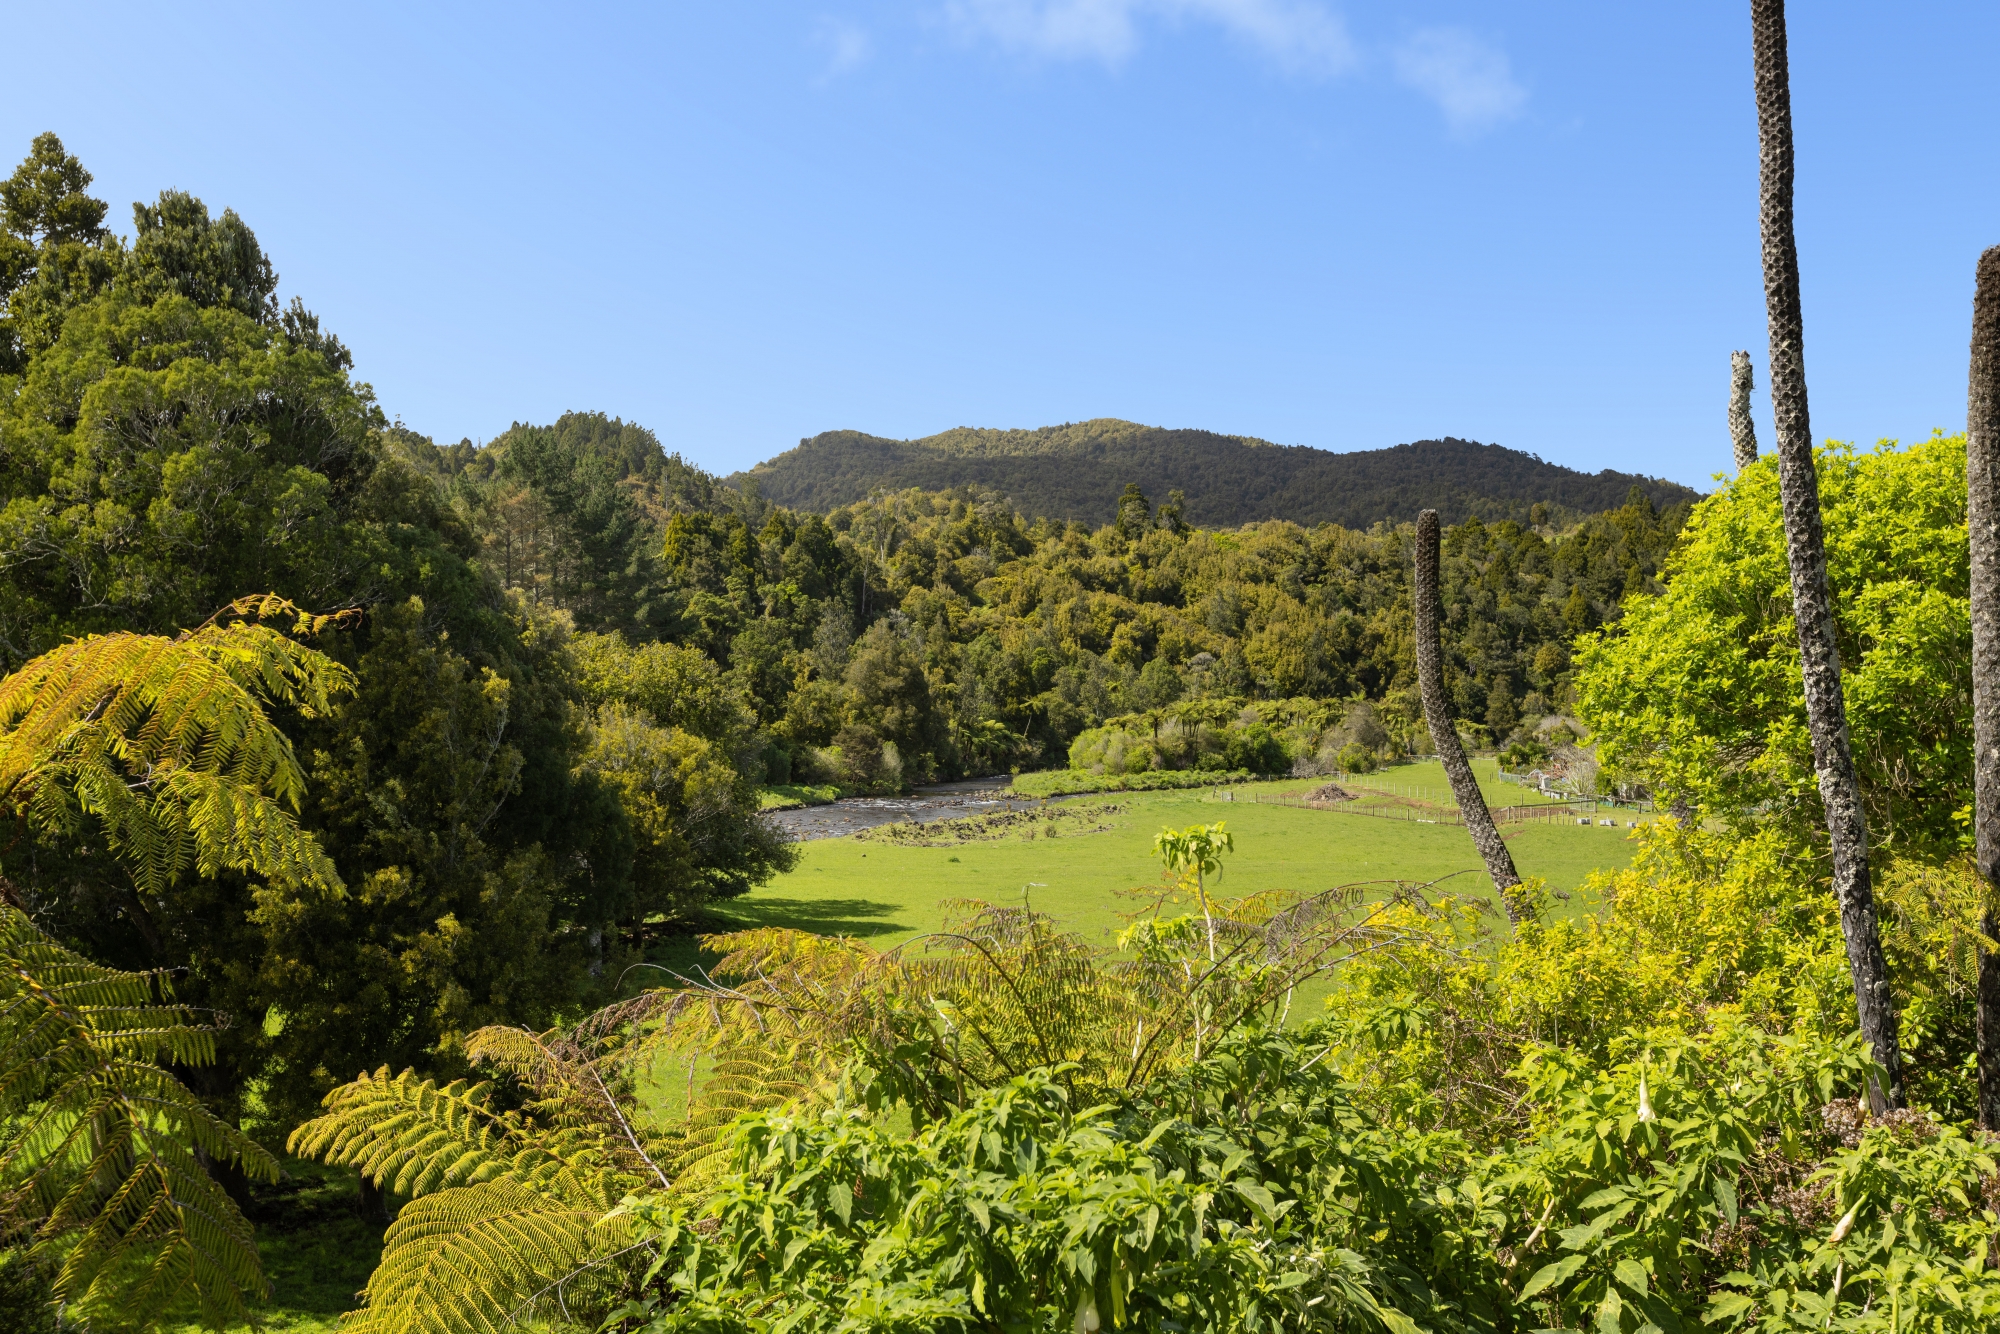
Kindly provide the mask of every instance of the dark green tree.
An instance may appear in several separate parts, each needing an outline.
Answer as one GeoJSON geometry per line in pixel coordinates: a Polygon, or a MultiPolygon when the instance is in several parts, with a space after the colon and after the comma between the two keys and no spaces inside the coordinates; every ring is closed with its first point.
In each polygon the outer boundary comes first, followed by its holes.
{"type": "Polygon", "coordinates": [[[204,202],[184,191],[165,190],[154,205],[134,204],[135,238],[124,275],[136,297],[149,303],[171,293],[183,296],[200,306],[232,309],[262,323],[276,325],[280,316],[275,296],[279,277],[251,230],[233,210],[225,210],[219,219],[212,219],[204,202]]]}
{"type": "Polygon", "coordinates": [[[118,275],[125,260],[118,240],[103,225],[107,205],[85,193],[93,177],[54,133],[45,133],[35,138],[29,156],[0,187],[0,354],[0,374],[19,374],[33,354],[54,343],[66,311],[91,299],[118,275]]]}

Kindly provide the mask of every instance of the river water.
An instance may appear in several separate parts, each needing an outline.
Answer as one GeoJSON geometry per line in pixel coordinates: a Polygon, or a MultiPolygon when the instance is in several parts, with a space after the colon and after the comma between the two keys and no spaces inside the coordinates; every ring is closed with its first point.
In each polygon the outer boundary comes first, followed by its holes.
{"type": "Polygon", "coordinates": [[[792,842],[848,836],[864,829],[897,822],[921,823],[1037,807],[1040,800],[1012,794],[1010,777],[1002,776],[918,787],[910,796],[845,798],[830,804],[772,812],[770,817],[792,842]]]}

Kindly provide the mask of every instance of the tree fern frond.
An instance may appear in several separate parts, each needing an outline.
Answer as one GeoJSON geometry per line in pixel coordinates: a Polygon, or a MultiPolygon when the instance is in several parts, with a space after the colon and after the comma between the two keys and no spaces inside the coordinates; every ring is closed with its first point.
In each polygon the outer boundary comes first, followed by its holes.
{"type": "Polygon", "coordinates": [[[385,1235],[383,1256],[364,1293],[364,1304],[342,1327],[351,1334],[499,1334],[530,1315],[553,1313],[563,1302],[559,1282],[593,1259],[619,1250],[631,1240],[631,1226],[622,1218],[606,1219],[619,1200],[597,1183],[565,1173],[546,1180],[539,1189],[509,1179],[449,1188],[406,1205],[385,1235]]]}
{"type": "Polygon", "coordinates": [[[412,1196],[528,1172],[563,1160],[537,1142],[530,1126],[517,1114],[495,1111],[489,1106],[490,1084],[456,1081],[441,1086],[407,1071],[391,1076],[387,1066],[331,1091],[323,1101],[328,1113],[296,1128],[287,1139],[287,1151],[338,1166],[354,1166],[375,1183],[412,1196]]]}
{"type": "Polygon", "coordinates": [[[188,1295],[213,1324],[241,1319],[265,1288],[249,1226],[195,1155],[239,1163],[251,1177],[276,1180],[276,1160],[212,1113],[156,1060],[199,1063],[213,1056],[213,1032],[191,1022],[184,1008],[152,1000],[166,989],[164,977],[103,968],[49,940],[20,911],[0,904],[0,1114],[16,1119],[17,1132],[0,1151],[0,1182],[7,1184],[7,1211],[41,1257],[61,1260],[53,1288],[64,1301],[108,1299],[135,1310],[154,1311],[188,1295]],[[151,1256],[135,1289],[128,1258],[151,1256]]]}
{"type": "Polygon", "coordinates": [[[340,884],[331,864],[291,817],[304,794],[304,775],[289,741],[265,716],[264,705],[281,704],[311,717],[323,714],[354,684],[347,668],[251,618],[291,616],[295,628],[316,629],[326,624],[278,598],[240,600],[206,624],[175,639],[124,633],[85,637],[40,656],[0,683],[0,799],[41,829],[69,832],[94,822],[146,892],[157,893],[192,866],[209,875],[225,867],[334,891],[340,884]]]}
{"type": "Polygon", "coordinates": [[[663,1187],[671,1184],[649,1150],[635,1120],[622,1104],[631,1102],[616,1040],[609,1037],[598,1042],[596,1052],[559,1028],[539,1035],[517,1027],[491,1026],[476,1031],[467,1038],[466,1051],[471,1060],[497,1066],[519,1077],[535,1097],[531,1111],[573,1131],[590,1134],[618,1167],[663,1187]]]}

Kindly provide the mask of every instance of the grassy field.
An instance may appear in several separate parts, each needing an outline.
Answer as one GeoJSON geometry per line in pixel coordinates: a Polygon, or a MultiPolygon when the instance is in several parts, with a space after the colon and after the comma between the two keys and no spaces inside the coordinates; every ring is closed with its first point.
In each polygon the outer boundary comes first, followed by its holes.
{"type": "MultiPolygon", "coordinates": [[[[804,843],[798,869],[714,911],[713,930],[768,925],[855,936],[885,948],[937,927],[954,899],[1031,904],[1106,945],[1135,903],[1119,891],[1159,882],[1151,841],[1161,827],[1225,821],[1238,842],[1214,891],[1228,898],[1271,889],[1311,892],[1368,880],[1428,880],[1467,870],[1453,884],[1461,892],[1492,890],[1464,828],[1257,803],[1257,793],[1297,793],[1320,785],[1313,779],[1239,785],[1219,795],[1200,790],[1103,794],[1059,804],[1083,818],[1062,820],[1059,830],[1110,826],[1097,832],[1030,838],[1010,826],[996,839],[939,847],[900,846],[892,840],[853,837],[804,843]]],[[[381,1230],[355,1217],[353,1175],[290,1162],[294,1184],[272,1194],[256,1215],[260,1245],[275,1291],[264,1327],[289,1334],[329,1334],[373,1265],[381,1230]]],[[[1545,878],[1554,890],[1575,890],[1596,870],[1623,867],[1631,856],[1626,812],[1616,828],[1540,823],[1506,830],[1521,873],[1545,878]]],[[[1436,763],[1401,766],[1360,781],[1448,799],[1442,769],[1436,763]]],[[[1539,799],[1496,779],[1489,760],[1478,766],[1489,803],[1502,807],[1539,799]]],[[[664,940],[652,955],[659,964],[685,969],[700,959],[696,942],[686,937],[664,940]]],[[[660,1073],[661,1110],[672,1115],[680,1080],[660,1073]]],[[[1589,896],[1576,895],[1557,910],[1585,911],[1589,896]]],[[[660,974],[636,973],[634,984],[658,983],[660,974]]]]}
{"type": "MultiPolygon", "coordinates": [[[[1274,889],[1310,893],[1360,881],[1387,879],[1427,881],[1458,871],[1471,871],[1454,884],[1463,891],[1492,889],[1466,833],[1461,827],[1380,819],[1348,813],[1258,804],[1255,794],[1303,792],[1324,780],[1291,780],[1235,786],[1220,794],[1198,791],[1103,794],[1063,804],[1106,809],[1107,832],[1045,838],[1014,835],[952,847],[913,847],[853,837],[804,843],[798,868],[714,910],[718,930],[770,924],[859,937],[885,948],[937,927],[950,901],[1029,902],[1070,928],[1107,941],[1132,905],[1118,891],[1157,883],[1159,868],[1150,844],[1161,827],[1225,821],[1238,840],[1215,892],[1230,897],[1274,889]]],[[[1553,890],[1573,890],[1594,870],[1623,867],[1631,856],[1627,812],[1615,827],[1537,824],[1505,831],[1521,873],[1545,878],[1553,890]]],[[[1363,780],[1447,795],[1442,768],[1435,763],[1400,766],[1363,780]]],[[[1497,782],[1491,760],[1478,765],[1488,803],[1498,806],[1542,800],[1516,786],[1497,782]]],[[[692,941],[668,941],[655,959],[673,965],[694,961],[692,941]]]]}

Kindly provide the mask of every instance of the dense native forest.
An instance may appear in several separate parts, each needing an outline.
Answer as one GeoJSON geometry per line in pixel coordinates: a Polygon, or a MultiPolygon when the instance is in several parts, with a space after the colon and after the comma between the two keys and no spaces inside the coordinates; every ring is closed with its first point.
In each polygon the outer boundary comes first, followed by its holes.
{"type": "Polygon", "coordinates": [[[50,134],[0,187],[0,801],[0,1331],[241,1328],[270,1298],[262,1219],[304,1169],[351,1173],[375,1264],[344,1328],[365,1331],[1378,1331],[1983,1330],[2000,1316],[2000,999],[1989,794],[1974,791],[1975,719],[2000,655],[1978,614],[2000,551],[1974,557],[2000,448],[2000,249],[1982,263],[1969,434],[1862,452],[1783,436],[1698,501],[1629,484],[1598,511],[1452,516],[1428,585],[1423,525],[1202,521],[1177,486],[1125,477],[1100,524],[1045,517],[982,485],[880,490],[820,511],[789,508],[686,464],[642,427],[590,412],[445,447],[390,422],[340,339],[291,298],[245,220],[168,191],[115,234],[81,164],[50,134]],[[653,947],[796,862],[760,809],[760,788],[806,781],[877,793],[932,778],[1066,767],[1079,774],[1334,774],[1464,744],[1530,762],[1554,746],[1593,756],[1594,782],[1660,806],[1630,862],[1567,896],[1536,879],[1381,880],[1297,893],[1223,875],[1238,849],[1224,822],[1159,831],[1155,888],[1108,946],[1025,904],[957,903],[943,927],[895,949],[775,925],[703,935],[696,967],[640,967],[653,947]],[[1823,518],[1818,554],[1792,519],[1804,502],[1823,518]]]}
{"type": "Polygon", "coordinates": [[[1450,438],[1342,453],[1197,430],[1170,430],[1110,418],[1030,430],[958,428],[918,440],[890,440],[854,431],[824,432],[728,481],[787,505],[823,512],[860,501],[883,489],[936,491],[970,487],[998,493],[1029,513],[1098,526],[1116,519],[1120,488],[1134,477],[1148,478],[1157,489],[1183,491],[1187,521],[1207,527],[1229,527],[1276,518],[1308,525],[1334,523],[1365,529],[1378,521],[1413,522],[1422,508],[1437,508],[1449,523],[1472,517],[1528,523],[1536,512],[1562,523],[1621,505],[1634,485],[1662,509],[1696,497],[1689,489],[1672,482],[1609,470],[1587,475],[1517,450],[1450,438]]]}
{"type": "MultiPolygon", "coordinates": [[[[609,664],[634,646],[657,641],[701,650],[752,713],[765,779],[893,790],[912,782],[1064,765],[1077,737],[1114,719],[1163,711],[1190,719],[1203,703],[1299,699],[1368,704],[1396,735],[1369,736],[1384,755],[1420,743],[1409,631],[1408,526],[1306,528],[1280,521],[1207,531],[1189,525],[1174,493],[1156,507],[1135,482],[1120,490],[1117,520],[1099,528],[1030,518],[979,490],[885,492],[825,515],[792,511],[727,487],[662,451],[649,431],[598,416],[572,413],[548,428],[517,425],[481,450],[390,433],[390,448],[442,483],[447,502],[481,544],[485,566],[526,604],[562,613],[579,632],[578,652],[609,664]]],[[[1622,506],[1561,531],[1469,519],[1449,536],[1452,687],[1461,718],[1493,739],[1532,741],[1532,721],[1554,713],[1571,692],[1571,639],[1616,617],[1627,594],[1660,588],[1655,577],[1688,511],[1684,504],[1661,513],[1636,489],[1622,506]]],[[[1199,749],[1151,758],[1151,766],[1287,772],[1341,741],[1342,709],[1314,729],[1265,746],[1219,719],[1199,749]]]]}

